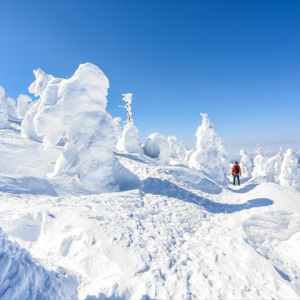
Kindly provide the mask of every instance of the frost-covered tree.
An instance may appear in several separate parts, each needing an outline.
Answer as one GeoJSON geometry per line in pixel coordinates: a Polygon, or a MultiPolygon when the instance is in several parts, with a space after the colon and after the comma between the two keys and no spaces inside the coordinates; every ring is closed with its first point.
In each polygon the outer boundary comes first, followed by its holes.
{"type": "Polygon", "coordinates": [[[0,85],[0,129],[6,128],[9,125],[8,120],[8,116],[6,103],[5,98],[6,97],[5,90],[0,85]]]}
{"type": "Polygon", "coordinates": [[[284,155],[283,161],[281,167],[281,171],[279,177],[280,184],[287,187],[296,187],[298,190],[300,187],[300,171],[298,163],[298,159],[293,152],[292,149],[288,149],[284,155]]]}
{"type": "Polygon", "coordinates": [[[32,99],[28,96],[24,94],[20,94],[17,100],[17,117],[21,119],[23,119],[26,114],[28,111],[32,102],[32,99]]]}
{"type": "Polygon", "coordinates": [[[164,165],[169,163],[170,151],[168,140],[163,134],[157,133],[153,133],[146,139],[145,144],[143,149],[145,154],[150,157],[156,160],[158,164],[164,165]]]}
{"type": "Polygon", "coordinates": [[[253,165],[251,160],[247,152],[243,150],[240,151],[241,158],[240,162],[240,166],[242,170],[242,175],[245,177],[250,177],[252,172],[252,167],[253,165]]]}
{"type": "Polygon", "coordinates": [[[279,178],[278,178],[281,171],[281,167],[283,159],[282,149],[280,149],[277,155],[274,156],[269,158],[267,161],[265,166],[266,174],[267,181],[272,182],[278,182],[279,180],[279,178]]]}
{"type": "Polygon", "coordinates": [[[56,162],[54,170],[51,176],[51,181],[59,194],[66,194],[70,193],[83,194],[117,191],[119,187],[117,183],[114,169],[117,162],[113,152],[115,148],[115,130],[113,120],[110,114],[106,111],[109,82],[104,73],[96,66],[90,63],[80,65],[72,77],[68,79],[58,79],[39,70],[35,71],[36,80],[30,87],[30,91],[40,98],[38,104],[32,110],[31,120],[36,134],[43,137],[43,143],[45,147],[58,145],[63,141],[65,145],[62,153],[56,162]]]}
{"type": "Polygon", "coordinates": [[[222,153],[225,149],[220,152],[220,147],[222,142],[213,129],[213,125],[208,118],[208,114],[201,113],[202,119],[202,124],[198,128],[196,133],[197,141],[197,151],[193,152],[190,158],[189,163],[190,168],[192,168],[203,171],[211,177],[215,181],[221,184],[227,184],[228,180],[226,175],[227,171],[224,166],[222,159],[222,153]]]}
{"type": "Polygon", "coordinates": [[[7,127],[8,123],[5,123],[8,122],[8,117],[17,118],[17,113],[16,104],[15,100],[8,96],[5,92],[4,88],[1,85],[0,88],[0,115],[1,113],[0,119],[0,123],[2,123],[2,126],[7,127]],[[6,118],[6,114],[7,116],[7,121],[6,118]],[[1,120],[2,118],[2,122],[1,120]]]}
{"type": "Polygon", "coordinates": [[[132,97],[133,95],[130,93],[126,93],[128,94],[123,94],[123,96],[122,100],[126,103],[124,106],[119,106],[126,109],[127,113],[127,121],[122,133],[118,140],[117,147],[118,150],[131,153],[140,153],[142,149],[141,147],[141,143],[139,137],[139,133],[137,128],[134,124],[132,116],[132,107],[131,109],[132,97]]]}
{"type": "Polygon", "coordinates": [[[268,159],[268,158],[263,155],[259,144],[257,144],[256,154],[257,152],[257,154],[254,159],[254,166],[252,174],[253,177],[265,177],[266,175],[266,171],[265,166],[268,159]]]}
{"type": "Polygon", "coordinates": [[[179,145],[176,151],[177,152],[177,156],[179,160],[184,161],[186,157],[187,150],[188,150],[187,148],[181,140],[179,143],[179,145]]]}
{"type": "Polygon", "coordinates": [[[168,140],[170,151],[170,157],[173,158],[177,158],[177,148],[178,150],[177,137],[174,135],[170,136],[168,136],[168,140]]]}
{"type": "MultiPolygon", "coordinates": [[[[21,124],[21,132],[23,137],[29,138],[35,141],[42,142],[44,135],[36,133],[36,127],[34,123],[36,118],[35,117],[37,113],[39,108],[42,103],[41,98],[50,81],[56,80],[58,85],[62,79],[57,79],[41,70],[42,69],[33,70],[36,80],[30,85],[29,90],[30,93],[34,94],[35,97],[38,97],[37,101],[33,102],[25,116],[21,124]]],[[[50,105],[51,105],[51,93],[50,93],[50,99],[48,99],[50,105]]],[[[54,89],[54,96],[56,95],[54,89]]],[[[48,94],[47,97],[49,98],[48,94]]]]}
{"type": "Polygon", "coordinates": [[[224,170],[226,170],[228,175],[231,175],[231,170],[230,163],[228,158],[228,154],[225,149],[223,142],[223,139],[219,138],[218,141],[219,148],[218,146],[218,148],[221,160],[223,164],[224,170]]]}

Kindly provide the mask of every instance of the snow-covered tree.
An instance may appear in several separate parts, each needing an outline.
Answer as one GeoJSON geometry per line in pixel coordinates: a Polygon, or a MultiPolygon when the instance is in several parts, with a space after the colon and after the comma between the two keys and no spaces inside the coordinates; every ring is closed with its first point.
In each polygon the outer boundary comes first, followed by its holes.
{"type": "Polygon", "coordinates": [[[190,158],[189,163],[190,168],[192,168],[203,171],[209,175],[212,179],[221,184],[227,184],[228,180],[226,174],[228,170],[225,169],[224,164],[221,158],[222,152],[226,150],[224,149],[221,153],[220,148],[222,142],[215,132],[212,124],[208,118],[208,114],[201,113],[202,118],[202,124],[198,128],[196,135],[197,139],[197,151],[193,152],[190,158]]]}
{"type": "Polygon", "coordinates": [[[8,120],[8,116],[6,103],[5,98],[6,97],[5,90],[0,85],[0,129],[6,128],[9,125],[8,120]]]}
{"type": "Polygon", "coordinates": [[[31,107],[33,118],[29,121],[33,123],[35,132],[39,136],[43,136],[43,143],[46,147],[58,145],[62,140],[65,144],[64,150],[56,162],[54,170],[51,176],[51,180],[57,191],[61,194],[73,193],[80,194],[97,193],[119,190],[114,171],[115,166],[117,162],[113,152],[115,148],[115,130],[113,120],[110,114],[106,111],[109,82],[104,73],[96,66],[90,63],[81,64],[71,79],[57,79],[44,73],[40,70],[35,71],[36,80],[30,87],[30,91],[40,98],[39,103],[34,107],[35,113],[31,107]]]}
{"type": "Polygon", "coordinates": [[[274,156],[269,158],[267,161],[265,166],[266,174],[267,181],[272,182],[278,182],[279,180],[279,178],[278,178],[281,171],[281,167],[283,159],[282,149],[280,149],[277,155],[274,156]]]}
{"type": "Polygon", "coordinates": [[[134,124],[132,116],[132,110],[131,106],[132,100],[132,94],[130,93],[126,93],[128,94],[123,94],[123,96],[122,100],[126,103],[124,106],[119,106],[126,109],[127,113],[127,121],[122,133],[118,140],[117,147],[118,150],[131,153],[140,153],[142,149],[141,147],[141,143],[139,137],[139,133],[137,128],[134,124]]]}
{"type": "MultiPolygon", "coordinates": [[[[22,136],[40,142],[42,142],[44,135],[40,134],[37,134],[36,130],[35,121],[35,117],[41,104],[41,95],[43,95],[46,88],[51,80],[56,80],[58,85],[62,79],[57,79],[41,70],[42,69],[33,70],[36,80],[30,85],[29,90],[30,93],[34,94],[35,97],[39,97],[37,101],[33,102],[25,116],[21,124],[21,130],[22,136]]],[[[49,99],[45,101],[48,106],[47,101],[48,101],[50,106],[52,101],[51,93],[48,92],[46,95],[49,99]]],[[[55,97],[57,88],[57,87],[53,91],[55,97]]]]}
{"type": "Polygon", "coordinates": [[[241,158],[240,162],[240,166],[242,170],[242,175],[245,177],[250,177],[252,172],[252,167],[253,165],[251,160],[247,152],[243,150],[240,151],[241,158]]]}
{"type": "Polygon", "coordinates": [[[177,158],[177,148],[178,150],[177,137],[174,135],[170,136],[168,136],[168,140],[170,151],[170,157],[173,158],[177,158]]]}
{"type": "Polygon", "coordinates": [[[164,165],[168,163],[169,161],[170,153],[170,149],[169,145],[168,140],[165,136],[159,133],[153,133],[147,138],[143,149],[145,154],[150,157],[156,159],[157,163],[164,165]]]}
{"type": "Polygon", "coordinates": [[[231,168],[230,163],[228,158],[228,154],[225,149],[223,142],[223,139],[219,138],[218,139],[218,148],[221,160],[223,164],[224,169],[228,175],[231,175],[231,168]]]}
{"type": "Polygon", "coordinates": [[[23,119],[26,114],[28,111],[32,102],[32,99],[28,96],[24,94],[20,94],[17,100],[17,117],[21,119],[23,119]]]}
{"type": "Polygon", "coordinates": [[[179,145],[176,151],[177,152],[177,156],[179,160],[184,161],[186,157],[187,150],[188,150],[187,148],[181,140],[179,143],[179,145]]]}
{"type": "Polygon", "coordinates": [[[287,187],[292,187],[294,186],[299,189],[300,187],[300,171],[297,158],[293,152],[292,149],[288,149],[284,155],[283,161],[281,167],[281,171],[279,177],[280,184],[287,187]]]}
{"type": "Polygon", "coordinates": [[[1,85],[0,88],[0,114],[1,114],[0,118],[0,122],[2,125],[2,127],[7,127],[8,123],[5,122],[8,122],[8,117],[17,118],[17,113],[16,104],[15,100],[8,96],[5,92],[4,88],[1,85]],[[6,114],[7,116],[7,121],[6,118],[6,114]]]}
{"type": "Polygon", "coordinates": [[[263,155],[259,144],[257,144],[256,154],[257,152],[257,154],[254,159],[254,166],[252,174],[253,177],[265,177],[266,175],[266,171],[265,166],[268,159],[268,158],[263,155]]]}

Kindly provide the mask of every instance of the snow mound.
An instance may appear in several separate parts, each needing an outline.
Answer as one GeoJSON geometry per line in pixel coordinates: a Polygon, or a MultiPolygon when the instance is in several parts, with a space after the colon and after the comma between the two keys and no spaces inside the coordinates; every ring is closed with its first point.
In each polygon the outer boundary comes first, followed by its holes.
{"type": "Polygon", "coordinates": [[[243,177],[250,177],[251,175],[252,169],[252,165],[253,165],[251,160],[247,152],[243,150],[241,150],[240,153],[241,156],[240,165],[242,172],[243,177]]]}
{"type": "Polygon", "coordinates": [[[156,161],[160,164],[164,165],[168,163],[169,161],[170,152],[168,139],[162,134],[158,133],[153,133],[147,138],[143,149],[145,154],[150,157],[156,159],[156,161]]]}
{"type": "Polygon", "coordinates": [[[17,100],[17,114],[18,118],[23,119],[25,116],[30,107],[31,102],[32,104],[32,99],[28,96],[24,94],[20,94],[17,100]]]}
{"type": "Polygon", "coordinates": [[[109,81],[103,72],[96,66],[90,63],[81,64],[73,76],[68,79],[61,79],[45,74],[41,69],[34,71],[37,80],[29,87],[29,91],[40,97],[37,104],[31,107],[22,124],[25,133],[32,136],[36,135],[43,138],[43,143],[45,147],[51,146],[64,145],[64,150],[57,160],[53,172],[50,176],[52,183],[59,194],[86,194],[106,192],[119,190],[114,173],[114,167],[117,162],[113,153],[115,146],[115,128],[113,120],[110,114],[106,112],[107,98],[107,93],[109,86],[109,81]]]}
{"type": "Polygon", "coordinates": [[[77,283],[75,279],[56,272],[47,270],[36,262],[26,250],[21,248],[16,244],[8,240],[0,227],[0,263],[1,267],[0,278],[0,298],[4,300],[19,299],[46,299],[75,299],[77,296],[77,283]]]}
{"type": "Polygon", "coordinates": [[[224,161],[222,160],[222,156],[225,152],[222,142],[215,132],[212,124],[208,118],[207,114],[201,113],[202,118],[202,124],[198,128],[196,135],[197,139],[197,150],[193,152],[190,158],[189,163],[190,168],[203,171],[209,175],[213,180],[221,184],[227,184],[228,180],[226,176],[227,171],[224,166],[224,161]]]}

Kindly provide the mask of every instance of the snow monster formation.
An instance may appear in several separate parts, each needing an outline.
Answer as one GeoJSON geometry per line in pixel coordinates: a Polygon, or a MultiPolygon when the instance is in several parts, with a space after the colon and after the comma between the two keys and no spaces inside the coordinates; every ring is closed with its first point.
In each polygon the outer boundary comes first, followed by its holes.
{"type": "Polygon", "coordinates": [[[176,151],[177,153],[177,158],[182,161],[184,161],[186,157],[186,154],[188,150],[184,143],[181,141],[180,140],[179,145],[176,151]]]}
{"type": "Polygon", "coordinates": [[[178,146],[177,141],[177,137],[174,135],[170,136],[168,136],[168,140],[170,151],[170,157],[173,158],[178,158],[177,153],[178,146]]]}
{"type": "Polygon", "coordinates": [[[227,185],[228,181],[226,174],[229,171],[224,168],[224,162],[222,159],[225,148],[220,146],[221,141],[215,132],[212,124],[208,118],[208,114],[201,113],[202,118],[202,124],[198,128],[196,133],[197,141],[197,150],[193,152],[189,160],[189,167],[197,170],[204,171],[208,175],[215,181],[223,185],[227,185]]]}
{"type": "Polygon", "coordinates": [[[28,88],[35,95],[41,98],[31,108],[22,124],[24,131],[30,134],[34,134],[43,139],[44,146],[64,146],[63,150],[56,162],[53,173],[50,175],[51,181],[58,194],[90,194],[120,190],[113,170],[117,162],[113,152],[115,148],[115,129],[113,120],[110,114],[106,111],[109,82],[104,73],[96,66],[90,63],[80,65],[72,77],[68,79],[62,79],[47,75],[41,70],[34,71],[37,80],[28,88]]]}
{"type": "Polygon", "coordinates": [[[28,96],[24,94],[20,94],[17,100],[17,116],[19,119],[23,119],[24,118],[26,114],[29,109],[32,102],[32,99],[28,96]]]}
{"type": "Polygon", "coordinates": [[[9,126],[8,120],[10,116],[12,118],[17,118],[17,111],[16,104],[15,100],[8,96],[5,92],[4,88],[1,85],[0,88],[0,128],[5,128],[9,126]]]}
{"type": "Polygon", "coordinates": [[[266,173],[266,178],[268,182],[278,182],[279,180],[279,175],[281,171],[281,169],[283,158],[282,150],[280,149],[277,155],[274,156],[269,158],[266,163],[265,167],[266,173]]]}
{"type": "Polygon", "coordinates": [[[266,170],[265,168],[268,158],[263,155],[259,144],[257,144],[256,154],[257,152],[257,154],[254,159],[254,166],[253,170],[252,175],[253,178],[258,177],[265,177],[266,175],[266,170]]]}
{"type": "Polygon", "coordinates": [[[0,129],[6,128],[8,125],[8,116],[6,102],[6,97],[5,90],[0,85],[0,129]]]}
{"type": "Polygon", "coordinates": [[[240,162],[240,166],[242,170],[242,173],[243,177],[250,177],[252,172],[252,167],[253,165],[251,160],[247,152],[243,150],[240,151],[241,158],[240,162]]]}
{"type": "Polygon", "coordinates": [[[127,121],[122,133],[118,140],[117,147],[118,150],[130,153],[140,153],[142,149],[141,147],[141,143],[139,137],[139,133],[137,128],[134,124],[132,116],[132,111],[131,107],[132,99],[132,94],[130,93],[126,93],[128,94],[123,94],[123,96],[122,100],[126,103],[124,106],[119,106],[125,108],[127,112],[127,121]]]}
{"type": "Polygon", "coordinates": [[[290,187],[296,187],[299,191],[300,189],[300,169],[298,165],[298,161],[297,157],[293,153],[292,149],[288,149],[284,155],[284,156],[281,167],[281,171],[279,177],[280,184],[283,186],[290,187]]]}
{"type": "Polygon", "coordinates": [[[171,151],[168,140],[163,134],[157,133],[153,133],[146,139],[145,144],[143,149],[145,154],[146,155],[154,159],[155,159],[158,164],[165,165],[169,163],[169,159],[171,151]]]}

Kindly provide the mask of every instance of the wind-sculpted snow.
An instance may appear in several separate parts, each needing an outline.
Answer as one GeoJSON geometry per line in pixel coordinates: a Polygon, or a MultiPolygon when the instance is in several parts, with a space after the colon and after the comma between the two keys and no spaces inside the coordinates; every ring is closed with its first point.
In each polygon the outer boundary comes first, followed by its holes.
{"type": "Polygon", "coordinates": [[[159,133],[153,133],[147,138],[143,149],[144,149],[144,153],[148,156],[155,159],[158,164],[160,164],[164,165],[168,163],[171,150],[170,149],[168,139],[163,135],[159,133]]]}
{"type": "Polygon", "coordinates": [[[28,111],[32,103],[32,99],[28,96],[24,94],[20,94],[17,100],[17,114],[18,118],[23,119],[28,111]]]}
{"type": "Polygon", "coordinates": [[[205,172],[213,178],[213,180],[225,185],[228,181],[226,175],[228,171],[229,166],[225,168],[226,161],[225,150],[220,139],[216,134],[211,123],[206,114],[201,113],[202,118],[203,118],[201,126],[199,126],[196,134],[197,140],[197,150],[193,152],[189,160],[189,167],[205,172]]]}
{"type": "Polygon", "coordinates": [[[296,187],[299,191],[300,189],[300,169],[298,165],[298,161],[297,157],[293,153],[292,149],[288,149],[284,155],[281,167],[281,171],[279,177],[280,184],[287,187],[296,187]]]}
{"type": "Polygon", "coordinates": [[[279,181],[279,177],[281,170],[283,158],[283,156],[280,149],[278,154],[274,156],[269,158],[266,163],[265,167],[266,173],[266,178],[268,182],[277,182],[279,181]]]}
{"type": "Polygon", "coordinates": [[[39,70],[35,70],[36,81],[28,88],[34,95],[40,97],[37,104],[31,108],[23,122],[24,132],[42,137],[44,146],[64,145],[64,151],[57,160],[51,178],[52,183],[59,194],[75,194],[98,193],[108,191],[117,191],[119,187],[115,178],[114,169],[117,162],[113,153],[115,146],[115,130],[112,117],[106,112],[107,98],[107,93],[109,86],[109,81],[102,71],[94,65],[87,63],[81,65],[70,79],[58,79],[39,70]]]}
{"type": "Polygon", "coordinates": [[[29,253],[29,252],[8,240],[0,227],[0,264],[1,268],[0,277],[0,299],[5,300],[17,300],[26,299],[30,300],[67,299],[75,299],[77,296],[77,283],[75,279],[66,275],[63,269],[60,273],[47,270],[36,262],[29,253]]]}
{"type": "Polygon", "coordinates": [[[132,122],[128,122],[125,126],[121,135],[118,140],[117,147],[118,150],[130,153],[139,153],[142,151],[141,144],[139,137],[139,133],[137,127],[134,125],[133,120],[132,122]]]}
{"type": "Polygon", "coordinates": [[[252,165],[253,165],[251,160],[247,152],[243,150],[241,150],[240,153],[241,157],[240,166],[242,170],[242,173],[243,177],[250,177],[252,172],[252,165]]]}
{"type": "Polygon", "coordinates": [[[252,177],[256,178],[257,177],[265,177],[266,175],[266,165],[268,158],[264,156],[259,145],[257,145],[257,149],[256,152],[257,154],[254,159],[254,167],[252,173],[252,177]]]}
{"type": "Polygon", "coordinates": [[[8,127],[9,123],[8,122],[8,115],[6,103],[5,98],[6,97],[4,89],[0,86],[0,129],[8,127]]]}

